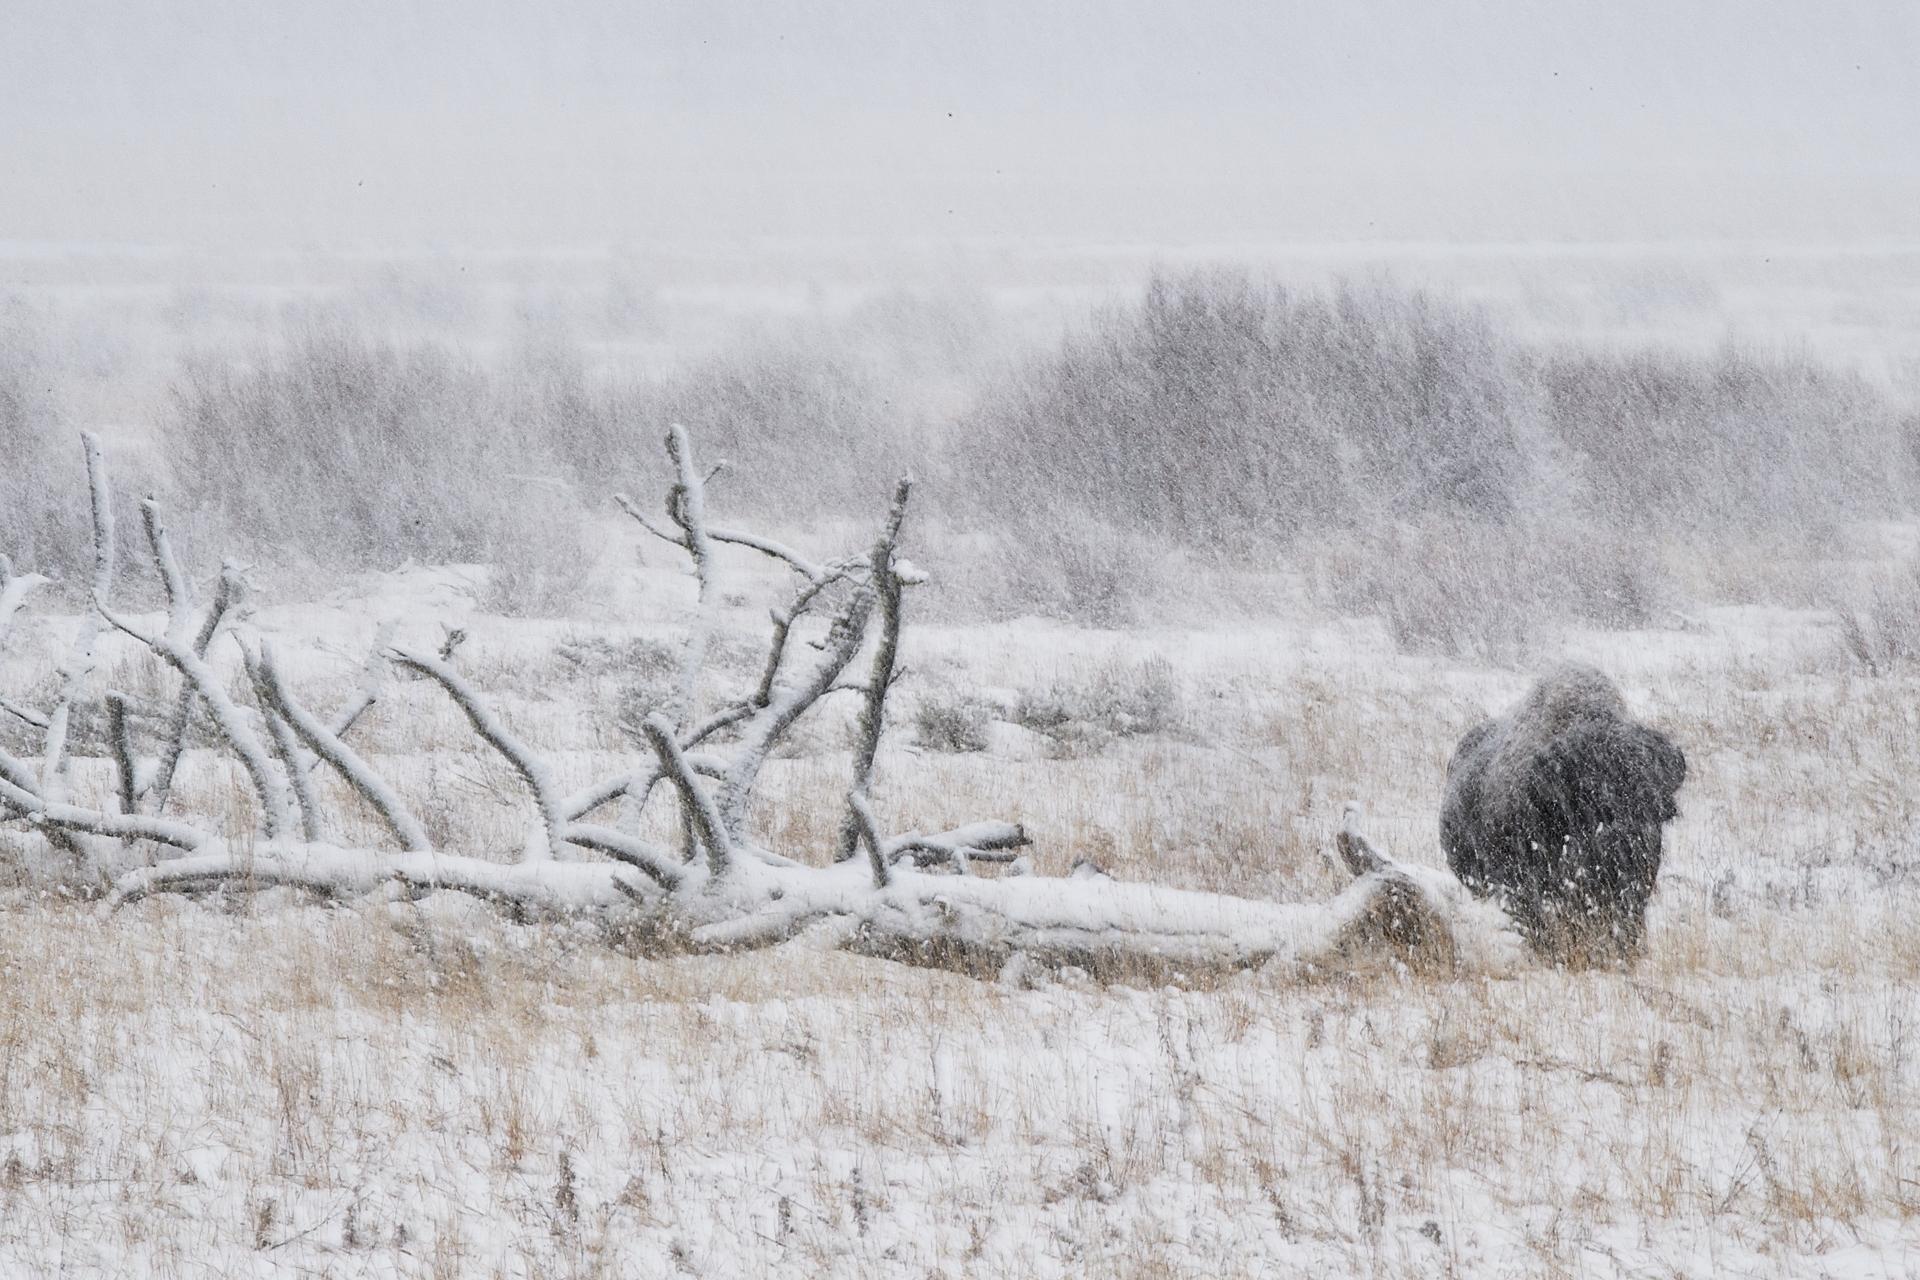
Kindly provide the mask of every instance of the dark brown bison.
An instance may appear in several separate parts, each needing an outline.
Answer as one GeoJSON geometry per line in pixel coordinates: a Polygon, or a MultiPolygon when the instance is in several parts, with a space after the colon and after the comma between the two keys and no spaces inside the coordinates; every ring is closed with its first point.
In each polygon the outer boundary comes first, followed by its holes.
{"type": "Polygon", "coordinates": [[[1571,664],[1543,677],[1517,707],[1465,734],[1449,763],[1440,833],[1450,869],[1475,895],[1499,897],[1535,951],[1558,961],[1629,963],[1641,954],[1646,910],[1661,863],[1663,825],[1677,815],[1675,797],[1686,776],[1685,756],[1668,737],[1631,719],[1619,691],[1603,672],[1571,664]]]}

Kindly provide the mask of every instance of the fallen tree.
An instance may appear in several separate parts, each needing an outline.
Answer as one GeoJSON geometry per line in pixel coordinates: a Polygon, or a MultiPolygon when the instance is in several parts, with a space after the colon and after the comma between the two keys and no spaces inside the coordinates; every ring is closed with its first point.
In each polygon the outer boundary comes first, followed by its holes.
{"type": "MultiPolygon", "coordinates": [[[[1336,847],[1355,880],[1329,903],[1284,903],[1115,880],[1086,865],[1063,877],[1033,875],[1023,828],[991,819],[936,833],[888,833],[869,796],[898,666],[906,597],[924,577],[898,550],[913,488],[902,480],[869,550],[821,562],[768,538],[711,525],[691,442],[677,425],[665,440],[674,475],[661,520],[624,495],[618,502],[647,531],[685,554],[698,583],[698,604],[671,699],[629,730],[643,750],[627,769],[571,795],[454,665],[451,645],[436,654],[378,640],[357,694],[330,718],[296,700],[269,644],[232,628],[242,579],[226,566],[208,605],[197,607],[155,502],[141,504],[145,551],[167,601],[162,625],[144,626],[111,603],[115,546],[105,467],[96,441],[85,440],[96,527],[91,616],[75,637],[52,708],[0,705],[44,740],[37,762],[0,751],[0,818],[30,824],[100,887],[106,912],[153,893],[289,885],[339,899],[381,892],[462,891],[518,912],[641,917],[659,947],[718,952],[770,946],[798,937],[909,962],[990,974],[1016,961],[1158,970],[1241,967],[1275,961],[1336,967],[1373,953],[1483,968],[1510,965],[1518,948],[1505,916],[1468,896],[1446,873],[1399,864],[1371,845],[1350,808],[1336,847]],[[437,849],[406,799],[348,740],[381,692],[380,672],[393,664],[437,685],[526,788],[536,813],[517,863],[437,849]],[[816,862],[759,847],[749,822],[757,781],[770,754],[823,699],[845,693],[859,698],[858,730],[838,841],[816,862]],[[754,686],[700,713],[718,570],[715,544],[748,547],[782,564],[795,580],[788,604],[771,612],[768,648],[754,686]],[[221,837],[213,817],[169,814],[170,789],[196,706],[205,714],[251,790],[258,829],[244,842],[221,837]],[[174,671],[179,686],[154,756],[140,756],[122,695],[91,692],[95,638],[106,627],[130,636],[174,671]],[[117,783],[110,809],[73,804],[68,790],[69,723],[77,706],[96,695],[104,709],[117,783]],[[392,848],[343,846],[312,775],[331,769],[379,816],[392,848]],[[670,789],[680,818],[677,848],[644,838],[634,820],[659,788],[670,789]],[[230,696],[207,657],[223,634],[240,647],[250,701],[230,696]],[[823,635],[798,642],[803,619],[823,635]],[[600,816],[618,803],[627,819],[600,816]]],[[[0,563],[0,638],[43,580],[0,563]]]]}

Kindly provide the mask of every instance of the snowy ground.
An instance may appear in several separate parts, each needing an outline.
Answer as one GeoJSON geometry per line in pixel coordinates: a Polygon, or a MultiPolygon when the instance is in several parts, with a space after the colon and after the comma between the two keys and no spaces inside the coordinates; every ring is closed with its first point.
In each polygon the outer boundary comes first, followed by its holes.
{"type": "MultiPolygon", "coordinates": [[[[654,960],[583,928],[513,922],[457,896],[329,910],[276,891],[249,902],[146,900],[108,921],[48,891],[17,828],[0,841],[0,1276],[423,1276],[1912,1276],[1920,1268],[1920,807],[1920,672],[1870,680],[1849,671],[1824,613],[1696,607],[1670,631],[1564,637],[1542,647],[1600,662],[1691,757],[1644,965],[1632,976],[1531,970],[1509,978],[1254,973],[1185,990],[985,984],[793,945],[747,958],[654,960]]],[[[1314,615],[1278,580],[1244,592],[1275,620],[1113,633],[1036,623],[915,625],[875,802],[897,830],[996,816],[1027,822],[1045,874],[1089,856],[1121,876],[1291,900],[1324,900],[1346,881],[1327,861],[1342,803],[1357,797],[1396,856],[1432,862],[1443,762],[1461,730],[1522,692],[1524,675],[1397,654],[1378,623],[1314,615]],[[954,753],[914,745],[917,703],[984,715],[984,752],[954,753]],[[1054,737],[1015,722],[1036,698],[1074,713],[1054,737]]],[[[1692,346],[1790,340],[1910,390],[1920,346],[1914,253],[1424,252],[1417,247],[1271,254],[1295,278],[1383,272],[1483,299],[1538,339],[1692,346]]],[[[410,617],[402,642],[437,645],[443,623],[470,630],[461,665],[573,788],[633,751],[617,724],[686,614],[687,584],[656,550],[637,575],[623,530],[580,620],[478,618],[483,571],[418,569],[324,591],[268,582],[249,628],[270,636],[310,704],[338,705],[382,617],[410,617]]],[[[489,311],[515,308],[534,329],[570,323],[609,368],[689,357],[774,312],[810,322],[867,300],[872,279],[799,257],[784,269],[710,289],[711,264],[642,263],[642,324],[597,258],[552,290],[488,293],[439,263],[440,289],[374,288],[352,263],[310,267],[343,306],[484,346],[489,311]]],[[[203,288],[204,262],[157,266],[133,286],[79,258],[8,256],[10,286],[63,320],[73,413],[129,447],[144,438],[178,349],[243,347],[308,302],[271,263],[203,288]]],[[[434,689],[399,681],[357,738],[448,849],[509,858],[527,817],[512,779],[434,689]]],[[[1000,261],[984,253],[884,275],[936,292],[957,280],[990,296],[1015,338],[1048,340],[1092,301],[1132,290],[1152,262],[1118,253],[1000,261]]],[[[766,777],[761,835],[796,855],[826,848],[839,822],[850,707],[832,707],[766,777]]],[[[772,580],[735,565],[720,666],[739,678],[753,672],[772,580]]],[[[250,824],[245,787],[201,752],[180,780],[183,807],[250,824]]],[[[35,618],[0,662],[0,693],[44,681],[64,624],[35,618]]],[[[138,698],[163,696],[171,679],[113,637],[104,679],[138,698]]],[[[1761,577],[1766,566],[1699,565],[1701,579],[1761,577]]],[[[1213,619],[1205,589],[1185,614],[1213,619]]]]}
{"type": "MultiPolygon", "coordinates": [[[[1696,610],[1686,631],[1572,636],[1555,646],[1613,669],[1635,708],[1678,737],[1693,763],[1642,969],[1630,976],[1533,970],[1510,978],[1252,973],[1182,991],[985,984],[792,945],[740,959],[641,959],[585,927],[512,923],[458,896],[330,910],[277,891],[248,904],[151,899],[105,922],[23,877],[0,914],[0,1275],[1254,1276],[1281,1275],[1909,1276],[1920,1272],[1920,805],[1909,782],[1920,719],[1920,679],[1850,676],[1820,613],[1696,610]]],[[[1119,875],[1291,899],[1324,899],[1342,883],[1326,859],[1340,804],[1359,796],[1399,857],[1432,862],[1441,769],[1459,731],[1522,690],[1524,676],[1396,655],[1376,623],[1301,615],[1292,622],[1120,634],[1031,623],[910,627],[900,710],[875,798],[899,828],[999,816],[1028,822],[1046,873],[1089,855],[1119,875]],[[913,706],[973,696],[993,707],[985,752],[949,753],[914,745],[913,706]],[[1012,723],[1030,694],[1066,701],[1084,723],[1054,738],[1012,723]]],[[[405,604],[423,641],[458,623],[474,633],[461,663],[575,785],[604,773],[625,744],[613,710],[634,679],[635,638],[672,638],[686,584],[657,564],[584,621],[528,622],[473,616],[480,572],[418,570],[258,614],[316,704],[338,702],[379,617],[405,604]]],[[[398,683],[362,740],[450,848],[509,856],[525,817],[501,768],[425,684],[398,683]]],[[[838,819],[845,735],[831,717],[768,777],[767,843],[792,853],[826,848],[838,819]]],[[[737,578],[722,665],[750,671],[766,579],[737,578]]],[[[183,782],[185,807],[245,809],[233,779],[200,756],[183,782]]],[[[0,674],[9,690],[58,638],[59,622],[36,619],[0,674]]],[[[109,677],[136,694],[158,675],[116,646],[109,677]]]]}

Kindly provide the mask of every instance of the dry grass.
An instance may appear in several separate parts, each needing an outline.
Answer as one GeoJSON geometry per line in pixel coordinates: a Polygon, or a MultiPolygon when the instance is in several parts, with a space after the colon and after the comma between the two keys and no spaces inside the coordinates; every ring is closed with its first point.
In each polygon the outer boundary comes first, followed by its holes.
{"type": "Polygon", "coordinates": [[[1535,972],[1513,981],[1249,977],[1205,992],[1004,988],[801,948],[747,960],[634,960],[568,927],[514,926],[458,902],[342,911],[268,904],[232,915],[157,899],[107,929],[67,908],[12,911],[0,948],[9,997],[0,1006],[0,1257],[106,1270],[127,1251],[161,1274],[246,1274],[276,1263],[328,1274],[691,1274],[1138,1274],[1255,1275],[1290,1266],[1324,1274],[1480,1274],[1504,1267],[1586,1274],[1598,1247],[1640,1260],[1692,1240],[1750,1261],[1816,1255],[1863,1232],[1885,1250],[1920,1210],[1907,1134],[1915,1121],[1911,929],[1876,919],[1848,954],[1813,944],[1850,919],[1799,919],[1789,935],[1757,918],[1723,939],[1751,958],[1740,976],[1695,967],[1691,926],[1658,932],[1650,966],[1634,978],[1535,972]]]}

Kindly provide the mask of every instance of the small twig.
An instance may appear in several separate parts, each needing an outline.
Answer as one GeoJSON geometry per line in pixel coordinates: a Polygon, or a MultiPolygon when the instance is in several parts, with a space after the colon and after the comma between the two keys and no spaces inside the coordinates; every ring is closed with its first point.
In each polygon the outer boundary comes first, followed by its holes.
{"type": "Polygon", "coordinates": [[[12,715],[31,727],[45,731],[49,726],[49,718],[45,715],[14,703],[4,697],[0,697],[0,711],[12,715]]]}

